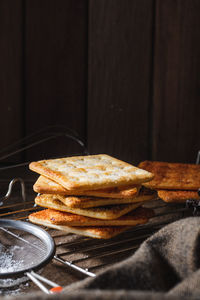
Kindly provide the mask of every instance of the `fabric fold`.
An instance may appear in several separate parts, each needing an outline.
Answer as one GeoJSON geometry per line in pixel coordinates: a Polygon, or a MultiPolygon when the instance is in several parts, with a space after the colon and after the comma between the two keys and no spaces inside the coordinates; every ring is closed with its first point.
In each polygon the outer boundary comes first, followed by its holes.
{"type": "MultiPolygon", "coordinates": [[[[132,256],[121,262],[116,264],[97,275],[95,278],[88,278],[64,288],[64,290],[60,295],[49,296],[53,299],[110,299],[190,299],[200,299],[200,217],[191,217],[177,221],[166,226],[146,240],[132,256]]],[[[48,296],[38,293],[36,299],[48,299],[48,296]]],[[[21,296],[20,299],[35,299],[35,295],[21,296]]]]}
{"type": "MultiPolygon", "coordinates": [[[[188,280],[198,283],[198,270],[200,262],[200,217],[191,217],[177,221],[166,226],[145,241],[135,253],[129,258],[106,270],[93,279],[87,279],[79,283],[75,283],[65,289],[69,291],[80,289],[122,290],[132,290],[151,291],[167,293],[170,295],[180,294],[181,289],[186,292],[181,294],[192,294],[194,290],[187,288],[188,284],[188,280]]],[[[195,288],[198,284],[194,284],[195,288]]]]}

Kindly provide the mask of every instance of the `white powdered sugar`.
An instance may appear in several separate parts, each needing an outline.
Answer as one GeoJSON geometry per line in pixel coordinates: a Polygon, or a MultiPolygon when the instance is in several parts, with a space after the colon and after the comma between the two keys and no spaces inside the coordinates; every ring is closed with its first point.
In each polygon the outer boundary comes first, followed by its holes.
{"type": "Polygon", "coordinates": [[[0,273],[14,272],[15,271],[20,269],[23,265],[23,260],[19,261],[16,261],[14,258],[16,251],[21,251],[23,247],[15,246],[11,246],[7,248],[1,244],[0,245],[0,273]]]}
{"type": "MultiPolygon", "coordinates": [[[[11,246],[5,247],[4,245],[0,244],[0,273],[8,273],[16,271],[22,269],[23,265],[23,259],[16,261],[13,257],[25,249],[16,245],[15,246],[11,246]]],[[[16,279],[9,278],[5,279],[0,279],[0,295],[16,295],[20,293],[21,291],[21,287],[20,289],[19,285],[24,282],[27,281],[27,277],[23,276],[23,277],[16,279]],[[16,286],[16,289],[12,289],[11,291],[3,289],[8,288],[15,286],[16,286]]]]}

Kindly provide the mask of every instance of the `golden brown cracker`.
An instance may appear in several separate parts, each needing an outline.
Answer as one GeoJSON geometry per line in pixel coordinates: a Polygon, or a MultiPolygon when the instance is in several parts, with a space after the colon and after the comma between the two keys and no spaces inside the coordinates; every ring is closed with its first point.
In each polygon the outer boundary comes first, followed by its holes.
{"type": "Polygon", "coordinates": [[[69,213],[65,212],[57,211],[52,209],[48,209],[48,211],[49,217],[52,223],[57,225],[74,226],[128,226],[135,226],[137,225],[146,223],[149,219],[149,218],[153,216],[153,211],[147,208],[139,207],[133,211],[114,220],[108,220],[96,219],[92,218],[69,213]]]}
{"type": "Polygon", "coordinates": [[[110,205],[115,205],[119,204],[132,203],[149,201],[157,198],[157,194],[156,192],[149,189],[148,190],[143,188],[139,194],[139,195],[132,198],[102,198],[79,196],[80,197],[74,196],[68,196],[56,195],[59,200],[64,204],[69,207],[74,208],[86,208],[103,206],[110,205]]]}
{"type": "Polygon", "coordinates": [[[139,184],[150,180],[153,178],[153,174],[112,157],[108,155],[102,154],[97,155],[80,156],[55,159],[33,162],[29,165],[30,169],[40,174],[49,178],[58,183],[67,189],[72,190],[92,190],[110,187],[121,186],[125,186],[139,184]]]}
{"type": "Polygon", "coordinates": [[[138,192],[140,188],[139,184],[138,186],[136,186],[114,187],[102,189],[85,191],[75,191],[69,190],[63,187],[57,183],[44,176],[39,176],[39,177],[33,187],[34,191],[38,193],[45,194],[57,194],[65,196],[71,195],[74,196],[78,195],[91,196],[109,198],[131,198],[137,195],[138,192]]]}
{"type": "Polygon", "coordinates": [[[98,227],[100,226],[92,227],[80,227],[64,226],[52,224],[49,215],[46,210],[43,210],[38,212],[30,214],[29,216],[29,220],[33,223],[51,228],[63,231],[70,233],[74,233],[76,234],[94,238],[103,239],[108,239],[113,237],[130,228],[129,226],[116,226],[98,227]]]}
{"type": "Polygon", "coordinates": [[[42,194],[44,195],[37,196],[35,199],[35,203],[40,206],[47,208],[63,211],[80,215],[87,216],[93,218],[106,219],[115,219],[135,209],[140,206],[141,206],[141,203],[122,204],[116,205],[112,205],[100,207],[88,208],[71,208],[65,205],[58,199],[57,195],[47,194],[42,194]]]}
{"type": "Polygon", "coordinates": [[[156,189],[161,190],[159,189],[180,190],[197,190],[200,186],[200,165],[193,164],[173,163],[164,162],[150,161],[144,161],[139,164],[139,167],[153,173],[155,177],[151,181],[144,183],[144,187],[145,186],[152,189],[156,189]]]}
{"type": "Polygon", "coordinates": [[[158,195],[163,201],[173,203],[183,203],[187,201],[185,200],[191,199],[200,200],[200,196],[198,195],[197,191],[190,191],[172,190],[158,190],[158,195]]]}

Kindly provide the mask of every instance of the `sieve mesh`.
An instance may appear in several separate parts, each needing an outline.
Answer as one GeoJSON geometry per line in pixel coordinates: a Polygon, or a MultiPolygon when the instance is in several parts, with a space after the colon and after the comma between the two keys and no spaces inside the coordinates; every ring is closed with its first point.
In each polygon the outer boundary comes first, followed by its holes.
{"type": "MultiPolygon", "coordinates": [[[[29,241],[30,245],[17,238],[13,236],[10,236],[7,232],[3,232],[0,238],[0,273],[4,273],[16,271],[21,271],[29,267],[33,267],[37,265],[46,258],[47,246],[40,239],[33,235],[25,233],[19,230],[16,234],[23,237],[24,239],[29,241]]],[[[1,228],[0,229],[2,232],[1,228]]]]}
{"type": "MultiPolygon", "coordinates": [[[[15,275],[19,276],[20,272],[22,274],[30,270],[38,269],[47,263],[53,257],[54,253],[54,244],[48,234],[39,228],[38,227],[34,233],[35,226],[31,224],[28,224],[28,233],[27,228],[21,229],[17,229],[13,226],[5,227],[7,226],[0,226],[0,278],[5,278],[10,276],[15,275]],[[33,227],[33,233],[30,232],[33,227]],[[41,233],[42,231],[42,236],[37,232],[41,233]]],[[[16,221],[12,221],[12,225],[19,224],[24,226],[24,222],[16,221]]]]}

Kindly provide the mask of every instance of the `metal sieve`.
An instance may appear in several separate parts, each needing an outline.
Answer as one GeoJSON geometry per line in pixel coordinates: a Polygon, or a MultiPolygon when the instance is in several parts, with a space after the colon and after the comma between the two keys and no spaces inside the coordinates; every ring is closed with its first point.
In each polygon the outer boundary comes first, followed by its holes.
{"type": "Polygon", "coordinates": [[[31,224],[27,222],[4,219],[3,218],[0,222],[0,279],[15,278],[26,275],[40,287],[44,292],[49,293],[56,291],[60,291],[62,289],[57,284],[35,273],[35,272],[42,268],[51,261],[55,253],[55,246],[54,242],[52,238],[46,231],[35,225],[31,224]],[[53,287],[53,289],[49,290],[39,281],[45,282],[53,287]]]}

